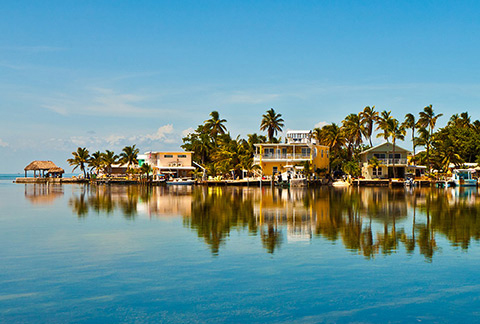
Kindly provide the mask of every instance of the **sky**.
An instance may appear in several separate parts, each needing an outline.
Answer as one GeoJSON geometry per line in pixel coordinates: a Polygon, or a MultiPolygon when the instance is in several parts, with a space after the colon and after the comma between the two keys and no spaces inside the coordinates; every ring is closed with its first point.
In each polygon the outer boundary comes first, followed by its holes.
{"type": "MultiPolygon", "coordinates": [[[[124,146],[136,144],[142,151],[181,150],[182,137],[208,118],[211,111],[218,110],[232,136],[258,132],[262,114],[272,107],[285,119],[285,129],[309,129],[329,123],[340,123],[347,114],[360,112],[366,106],[375,106],[377,111],[391,110],[394,117],[403,120],[406,113],[417,113],[432,103],[435,112],[445,114],[437,123],[443,126],[452,114],[468,111],[474,120],[480,118],[479,102],[480,2],[470,1],[145,1],[0,1],[0,169],[0,173],[18,173],[33,160],[51,160],[69,172],[72,168],[65,162],[80,145],[91,151],[111,149],[118,153],[124,146]]],[[[411,143],[398,144],[410,149],[411,143]]]]}

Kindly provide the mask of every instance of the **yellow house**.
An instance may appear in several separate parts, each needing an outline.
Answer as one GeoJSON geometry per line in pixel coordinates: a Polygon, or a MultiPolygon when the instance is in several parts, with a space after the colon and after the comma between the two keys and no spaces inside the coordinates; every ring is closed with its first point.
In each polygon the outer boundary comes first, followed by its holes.
{"type": "Polygon", "coordinates": [[[297,166],[306,161],[310,162],[314,171],[318,169],[324,169],[329,170],[329,147],[317,144],[310,131],[288,131],[286,135],[287,143],[281,143],[275,144],[267,143],[255,144],[256,150],[254,157],[254,163],[260,166],[264,175],[272,176],[278,173],[282,173],[297,166]]]}
{"type": "Polygon", "coordinates": [[[145,162],[152,166],[154,172],[158,172],[158,173],[176,177],[190,177],[192,172],[196,169],[192,164],[192,156],[193,152],[154,152],[150,151],[145,153],[146,158],[145,162]]]}

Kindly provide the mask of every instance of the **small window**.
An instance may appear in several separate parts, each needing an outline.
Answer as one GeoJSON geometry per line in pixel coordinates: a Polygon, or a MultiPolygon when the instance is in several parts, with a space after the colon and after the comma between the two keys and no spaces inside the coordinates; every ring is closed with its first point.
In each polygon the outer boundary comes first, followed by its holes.
{"type": "Polygon", "coordinates": [[[273,174],[276,174],[278,172],[278,168],[279,167],[275,166],[272,168],[273,174]]]}
{"type": "Polygon", "coordinates": [[[178,155],[178,158],[185,158],[188,156],[186,155],[178,155]]]}
{"type": "Polygon", "coordinates": [[[173,155],[169,154],[165,154],[164,157],[165,158],[173,158],[173,155]]]}
{"type": "Polygon", "coordinates": [[[321,156],[323,159],[323,148],[321,151],[321,156]]]}

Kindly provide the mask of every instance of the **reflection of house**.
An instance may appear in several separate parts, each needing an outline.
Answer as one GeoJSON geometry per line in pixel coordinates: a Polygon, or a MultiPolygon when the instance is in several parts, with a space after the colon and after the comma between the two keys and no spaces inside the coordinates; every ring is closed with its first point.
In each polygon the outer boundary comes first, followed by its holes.
{"type": "Polygon", "coordinates": [[[288,131],[286,137],[288,143],[277,143],[279,144],[267,143],[255,144],[256,150],[254,157],[254,163],[260,166],[265,175],[273,175],[276,173],[285,171],[285,169],[292,168],[305,162],[310,162],[314,171],[317,169],[324,169],[328,170],[329,166],[329,146],[318,145],[312,135],[312,131],[288,131]]]}
{"type": "Polygon", "coordinates": [[[171,175],[177,177],[189,177],[195,169],[192,165],[192,156],[193,152],[145,152],[146,158],[145,162],[149,164],[153,168],[155,172],[162,174],[171,175]]]}
{"type": "Polygon", "coordinates": [[[396,145],[395,148],[395,155],[393,152],[393,145],[390,143],[384,143],[366,150],[360,153],[360,161],[362,169],[362,175],[365,179],[394,178],[394,172],[393,167],[395,164],[396,174],[397,178],[404,178],[408,164],[407,157],[410,152],[396,145]],[[376,157],[377,162],[373,163],[376,157]]]}

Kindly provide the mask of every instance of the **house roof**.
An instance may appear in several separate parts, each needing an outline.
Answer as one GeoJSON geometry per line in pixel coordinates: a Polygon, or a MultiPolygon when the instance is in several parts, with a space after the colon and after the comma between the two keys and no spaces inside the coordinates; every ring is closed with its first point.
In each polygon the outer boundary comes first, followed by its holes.
{"type": "Polygon", "coordinates": [[[49,170],[53,168],[59,168],[51,161],[41,161],[37,160],[32,162],[24,168],[24,171],[41,170],[49,170]]]}
{"type": "MultiPolygon", "coordinates": [[[[390,151],[393,149],[393,145],[391,143],[387,142],[382,144],[381,144],[368,149],[360,153],[361,154],[365,154],[370,152],[379,151],[390,151]]],[[[397,145],[395,145],[395,149],[396,153],[403,152],[411,153],[410,152],[410,151],[403,148],[397,145]]]]}
{"type": "Polygon", "coordinates": [[[47,171],[50,173],[64,173],[64,170],[62,168],[58,167],[53,167],[55,168],[51,168],[47,171]]]}

